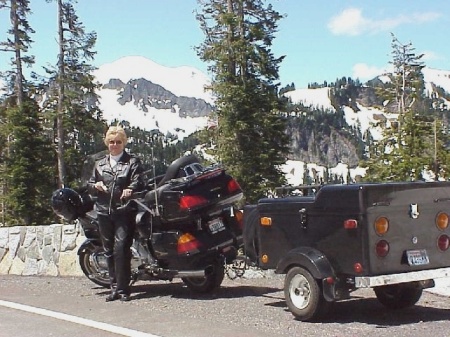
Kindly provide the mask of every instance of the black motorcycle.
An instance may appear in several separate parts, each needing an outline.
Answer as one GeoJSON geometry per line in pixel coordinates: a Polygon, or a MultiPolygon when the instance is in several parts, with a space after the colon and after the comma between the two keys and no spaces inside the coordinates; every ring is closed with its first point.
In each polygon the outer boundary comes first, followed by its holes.
{"type": "MultiPolygon", "coordinates": [[[[141,280],[166,280],[171,281],[175,278],[181,278],[188,288],[199,293],[211,292],[220,286],[226,273],[231,278],[242,275],[245,268],[240,257],[243,245],[242,232],[242,213],[234,205],[244,196],[239,185],[221,166],[203,167],[194,155],[178,158],[168,168],[165,174],[150,179],[144,192],[134,197],[127,206],[133,207],[136,213],[136,227],[135,238],[131,248],[132,252],[132,283],[141,280]]],[[[62,188],[52,194],[52,206],[55,213],[68,221],[78,220],[87,239],[80,247],[78,251],[80,265],[83,272],[90,280],[98,285],[109,288],[109,281],[106,259],[99,234],[96,213],[93,209],[94,201],[85,189],[76,191],[69,188],[62,188]]]]}

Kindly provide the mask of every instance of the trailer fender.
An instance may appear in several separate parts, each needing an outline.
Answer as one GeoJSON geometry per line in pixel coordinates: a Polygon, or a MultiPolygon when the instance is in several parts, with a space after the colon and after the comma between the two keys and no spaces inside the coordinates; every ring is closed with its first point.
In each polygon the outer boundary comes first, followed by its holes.
{"type": "Polygon", "coordinates": [[[335,273],[330,263],[324,254],[316,249],[309,247],[300,247],[290,250],[287,255],[278,262],[275,273],[280,274],[286,274],[291,267],[296,266],[300,266],[308,270],[317,281],[321,284],[324,297],[327,301],[335,301],[337,298],[335,288],[336,284],[333,282],[327,282],[327,278],[331,277],[335,279],[335,273]]]}

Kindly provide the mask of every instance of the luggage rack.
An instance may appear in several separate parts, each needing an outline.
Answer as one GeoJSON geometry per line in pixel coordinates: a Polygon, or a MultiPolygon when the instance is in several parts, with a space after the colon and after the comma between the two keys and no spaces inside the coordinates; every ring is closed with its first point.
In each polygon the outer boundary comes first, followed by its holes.
{"type": "Polygon", "coordinates": [[[199,179],[207,179],[219,175],[223,172],[223,168],[219,165],[215,165],[209,166],[205,168],[201,164],[197,163],[193,163],[185,166],[185,167],[181,168],[185,175],[181,177],[172,179],[168,182],[172,185],[183,183],[190,182],[199,177],[202,177],[199,179]]]}
{"type": "Polygon", "coordinates": [[[280,197],[293,196],[315,196],[322,186],[325,186],[322,184],[315,184],[311,185],[304,185],[290,186],[292,185],[283,186],[275,188],[275,197],[280,198],[280,197]]]}

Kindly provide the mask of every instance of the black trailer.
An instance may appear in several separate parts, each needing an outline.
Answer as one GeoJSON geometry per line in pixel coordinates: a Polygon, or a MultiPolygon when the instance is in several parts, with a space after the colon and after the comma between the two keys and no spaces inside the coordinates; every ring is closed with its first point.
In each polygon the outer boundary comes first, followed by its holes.
{"type": "Polygon", "coordinates": [[[434,286],[434,278],[450,277],[450,229],[449,225],[450,207],[450,182],[412,182],[404,183],[325,185],[317,189],[315,195],[303,192],[304,196],[292,196],[262,199],[256,204],[244,207],[244,238],[247,255],[255,260],[261,269],[274,269],[276,273],[286,274],[284,289],[287,306],[298,320],[317,320],[326,313],[330,303],[349,298],[351,292],[359,288],[373,288],[379,301],[389,308],[399,309],[413,305],[420,299],[423,289],[434,286]]]}

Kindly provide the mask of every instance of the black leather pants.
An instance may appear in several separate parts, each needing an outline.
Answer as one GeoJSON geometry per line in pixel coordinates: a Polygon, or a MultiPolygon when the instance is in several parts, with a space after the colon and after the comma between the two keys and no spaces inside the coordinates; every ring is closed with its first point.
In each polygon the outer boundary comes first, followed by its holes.
{"type": "Polygon", "coordinates": [[[108,269],[112,289],[116,288],[117,292],[130,295],[131,268],[131,253],[130,248],[132,244],[135,226],[134,216],[129,213],[124,213],[108,215],[98,213],[98,221],[100,234],[107,259],[108,269]]]}

